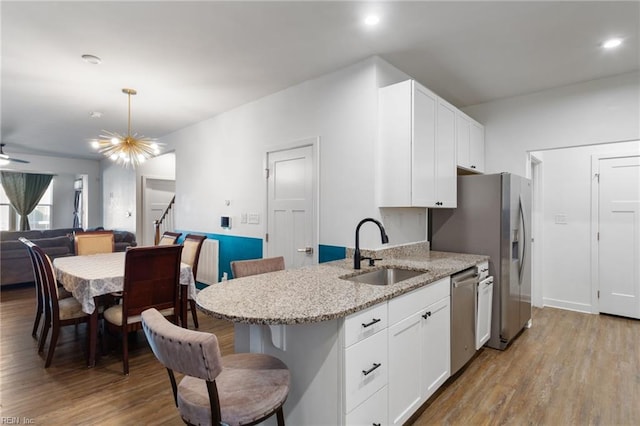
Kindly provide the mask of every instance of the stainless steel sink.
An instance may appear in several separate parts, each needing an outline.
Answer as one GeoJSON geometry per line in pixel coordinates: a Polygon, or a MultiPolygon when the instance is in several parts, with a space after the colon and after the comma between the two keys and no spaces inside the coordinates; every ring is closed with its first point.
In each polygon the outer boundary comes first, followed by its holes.
{"type": "Polygon", "coordinates": [[[386,268],[368,272],[343,279],[350,281],[367,284],[376,285],[391,285],[426,273],[428,271],[420,271],[398,268],[386,268]]]}

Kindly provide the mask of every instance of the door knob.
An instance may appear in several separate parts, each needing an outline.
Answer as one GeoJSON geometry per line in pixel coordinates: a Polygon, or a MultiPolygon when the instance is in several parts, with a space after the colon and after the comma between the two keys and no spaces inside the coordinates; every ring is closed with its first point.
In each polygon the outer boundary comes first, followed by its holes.
{"type": "Polygon", "coordinates": [[[311,247],[306,247],[304,248],[299,248],[298,247],[297,252],[305,253],[310,255],[313,254],[313,248],[311,247]]]}

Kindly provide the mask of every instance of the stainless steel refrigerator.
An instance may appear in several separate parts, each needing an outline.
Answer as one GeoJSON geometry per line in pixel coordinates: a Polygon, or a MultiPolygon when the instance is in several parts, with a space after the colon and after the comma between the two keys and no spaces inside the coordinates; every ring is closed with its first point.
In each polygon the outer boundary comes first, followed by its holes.
{"type": "Polygon", "coordinates": [[[493,348],[504,350],[531,320],[531,183],[528,179],[508,173],[497,174],[458,176],[457,209],[432,209],[431,214],[430,229],[432,250],[490,255],[489,274],[494,277],[491,335],[487,345],[493,348]]]}

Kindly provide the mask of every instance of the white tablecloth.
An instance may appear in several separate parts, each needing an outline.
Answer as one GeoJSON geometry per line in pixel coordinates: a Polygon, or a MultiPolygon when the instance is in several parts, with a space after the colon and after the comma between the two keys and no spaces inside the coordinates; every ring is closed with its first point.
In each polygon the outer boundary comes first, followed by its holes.
{"type": "MultiPolygon", "coordinates": [[[[123,289],[125,257],[125,252],[110,253],[80,256],[73,256],[56,258],[53,262],[57,280],[62,283],[65,289],[71,292],[76,299],[82,304],[82,310],[90,315],[95,309],[94,297],[124,290],[123,289]]],[[[196,295],[195,284],[191,268],[188,264],[181,263],[180,284],[189,286],[189,298],[195,299],[196,295]]]]}

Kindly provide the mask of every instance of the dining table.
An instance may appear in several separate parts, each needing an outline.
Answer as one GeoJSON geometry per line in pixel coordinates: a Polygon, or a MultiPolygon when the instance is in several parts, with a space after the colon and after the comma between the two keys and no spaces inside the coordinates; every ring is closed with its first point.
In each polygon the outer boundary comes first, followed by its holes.
{"type": "MultiPolygon", "coordinates": [[[[82,311],[90,315],[88,330],[89,338],[88,363],[89,368],[95,366],[98,328],[98,299],[102,296],[123,291],[125,266],[125,252],[100,253],[99,254],[61,257],[54,259],[53,264],[58,282],[78,300],[82,307],[82,311]]],[[[179,316],[181,324],[187,324],[187,300],[196,298],[196,288],[191,266],[185,263],[181,263],[180,274],[180,299],[179,316]]]]}

